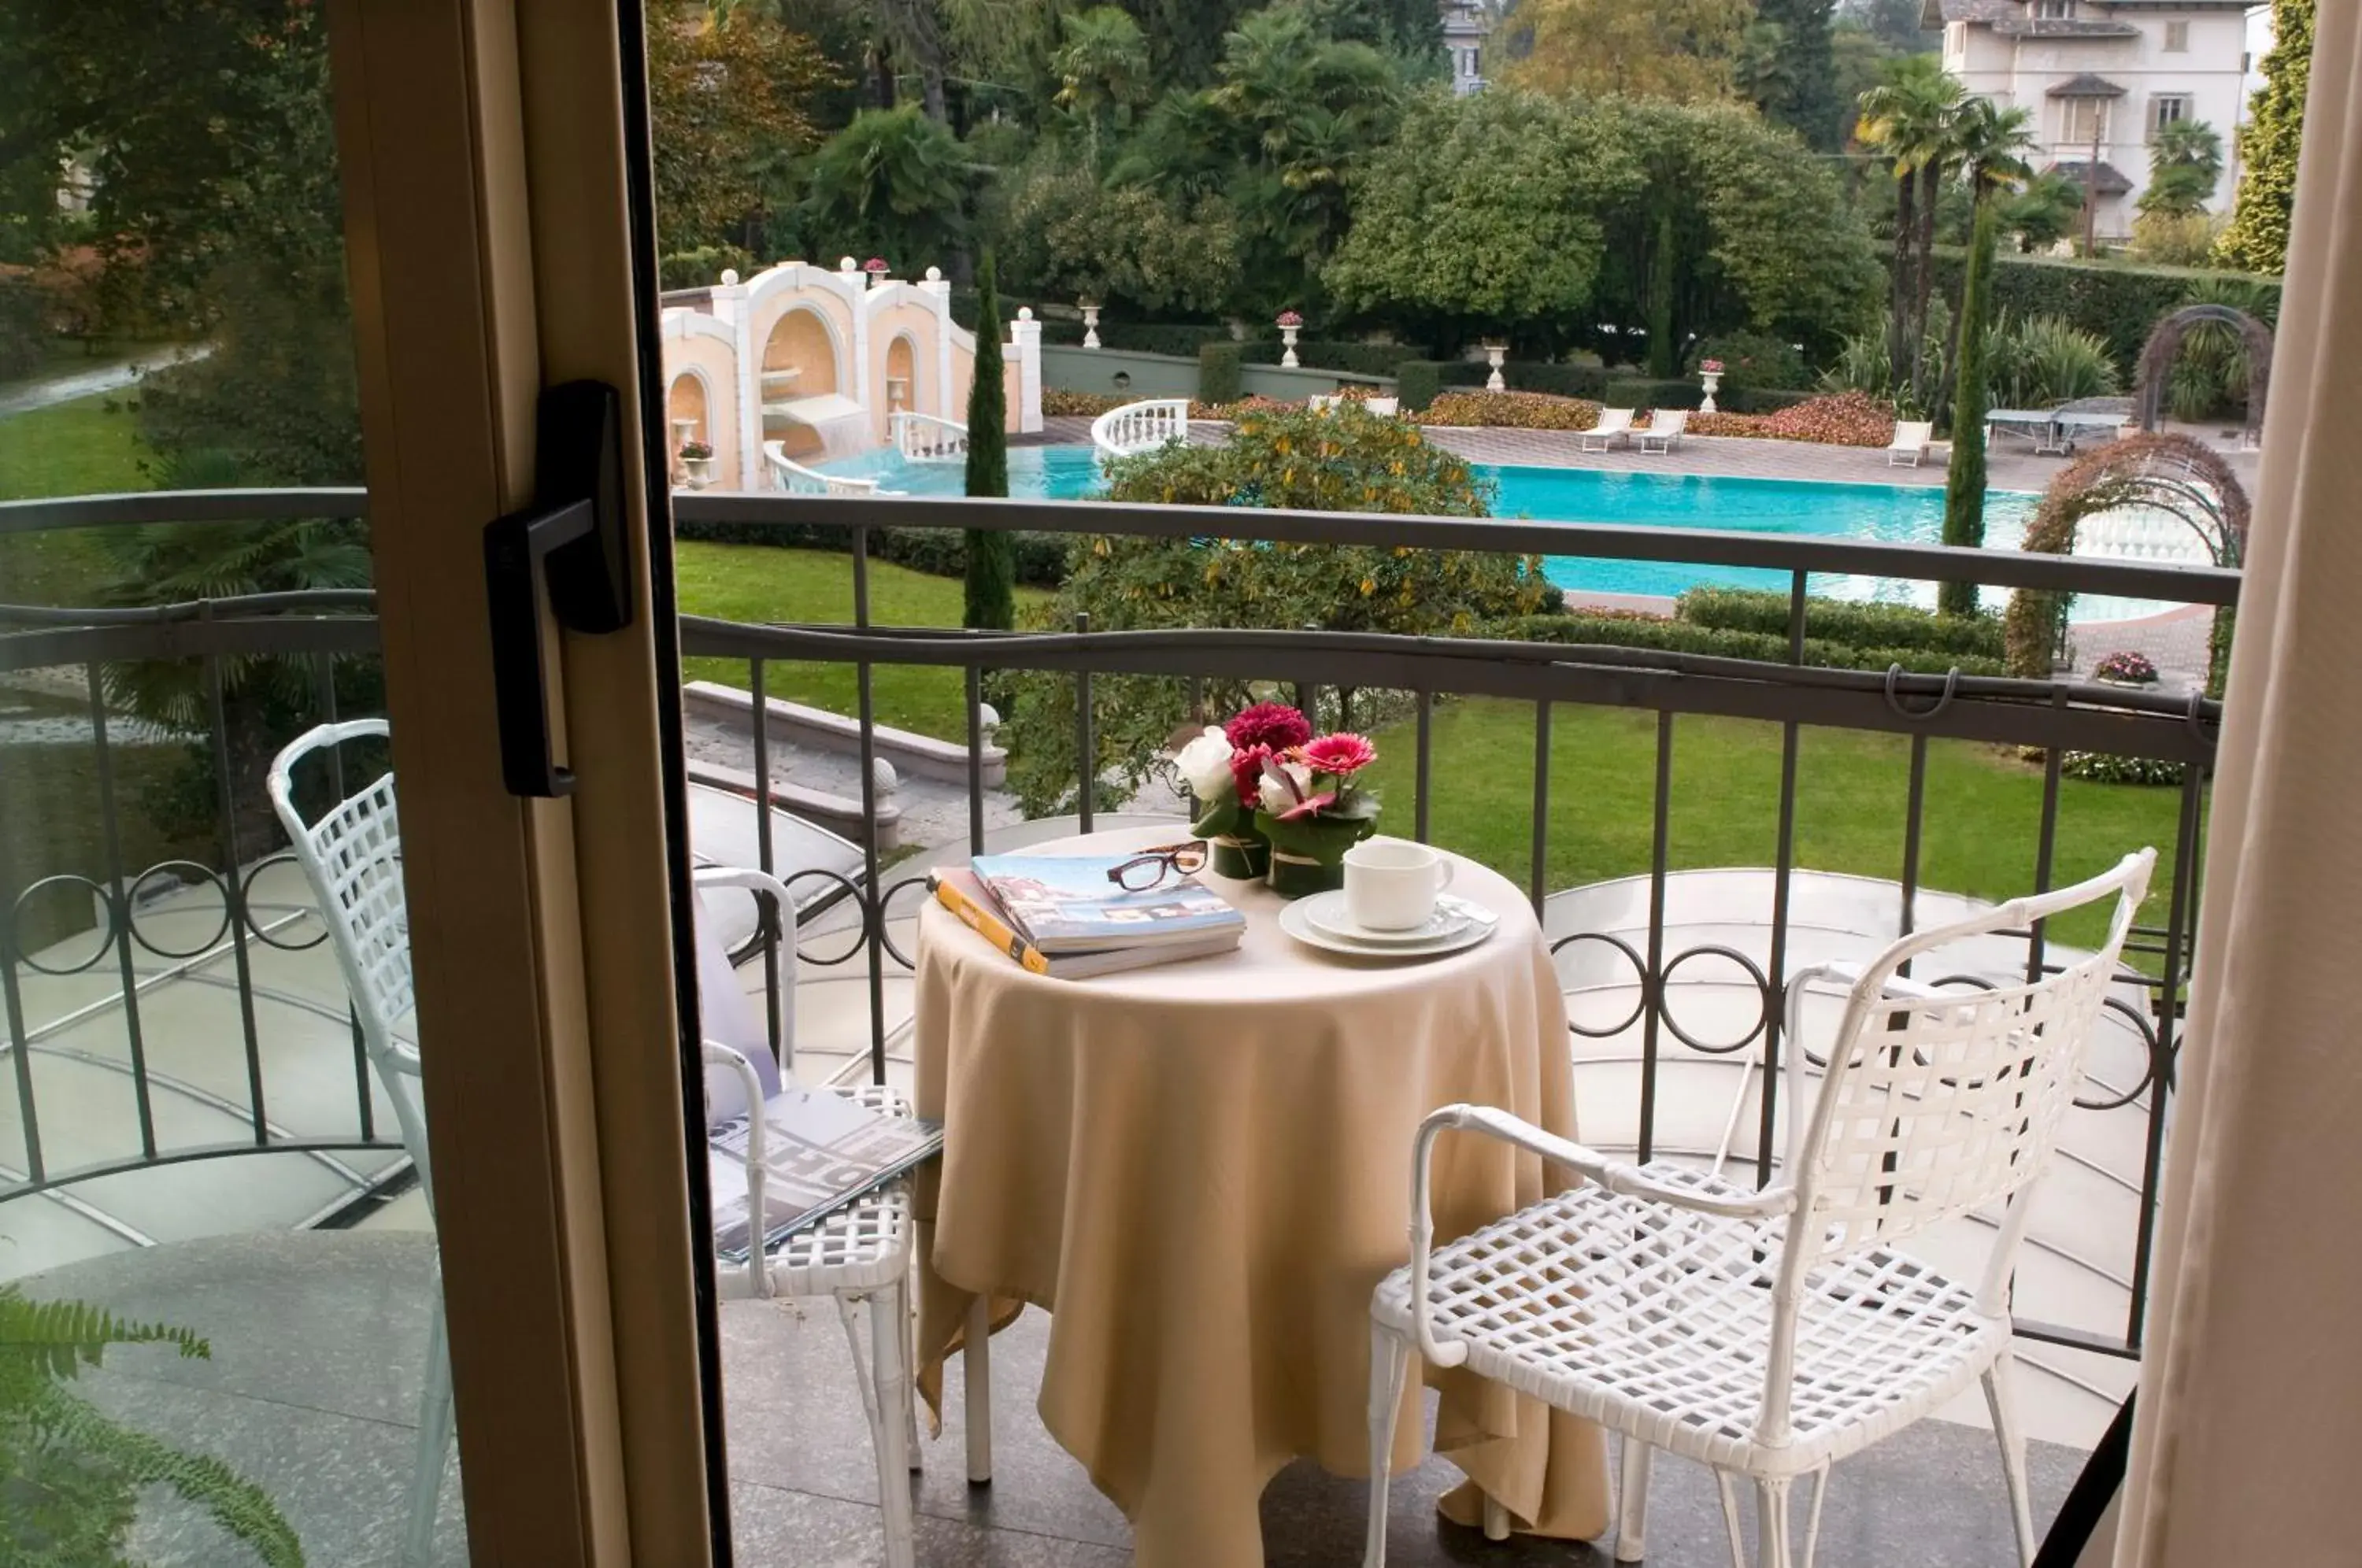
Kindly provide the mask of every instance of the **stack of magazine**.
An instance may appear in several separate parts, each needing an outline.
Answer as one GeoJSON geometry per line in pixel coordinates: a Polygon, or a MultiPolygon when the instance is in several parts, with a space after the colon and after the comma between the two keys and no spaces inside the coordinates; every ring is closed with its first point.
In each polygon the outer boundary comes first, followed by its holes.
{"type": "MultiPolygon", "coordinates": [[[[835,1092],[791,1088],[764,1101],[765,1242],[767,1250],[797,1231],[809,1228],[939,1153],[944,1139],[940,1123],[886,1116],[835,1092]]],[[[751,1232],[746,1163],[751,1124],[744,1116],[722,1125],[711,1133],[709,1168],[716,1253],[729,1262],[743,1262],[747,1257],[751,1232]]]]}
{"type": "Polygon", "coordinates": [[[929,882],[936,900],[1029,970],[1055,977],[1078,978],[1152,965],[1219,955],[1236,949],[1245,932],[1244,917],[1224,900],[1190,878],[1170,873],[1156,888],[1129,892],[1109,878],[1109,871],[1131,856],[977,856],[968,870],[951,869],[933,874],[929,882]]]}

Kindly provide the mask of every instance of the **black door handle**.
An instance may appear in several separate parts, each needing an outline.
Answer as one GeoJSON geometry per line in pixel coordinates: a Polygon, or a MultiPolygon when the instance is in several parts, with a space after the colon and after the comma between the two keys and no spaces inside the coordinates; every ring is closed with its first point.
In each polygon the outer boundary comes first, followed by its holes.
{"type": "Polygon", "coordinates": [[[537,407],[538,469],[535,510],[505,515],[487,526],[483,538],[503,780],[512,794],[553,799],[572,792],[574,774],[553,759],[540,609],[544,593],[560,625],[579,632],[602,635],[631,624],[632,583],[623,499],[620,397],[612,386],[589,380],[546,389],[537,407]]]}

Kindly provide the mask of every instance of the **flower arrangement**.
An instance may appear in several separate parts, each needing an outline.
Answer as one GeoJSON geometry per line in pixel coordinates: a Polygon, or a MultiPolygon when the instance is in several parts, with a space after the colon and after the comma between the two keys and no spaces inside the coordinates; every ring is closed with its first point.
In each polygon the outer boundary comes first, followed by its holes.
{"type": "Polygon", "coordinates": [[[1715,359],[1707,359],[1700,361],[1699,368],[1703,373],[1718,374],[1724,372],[1725,367],[1723,360],[1715,359]]]}
{"type": "Polygon", "coordinates": [[[873,257],[864,263],[862,271],[875,277],[882,277],[890,271],[889,263],[881,257],[873,257]]]}
{"type": "Polygon", "coordinates": [[[1379,807],[1374,793],[1358,780],[1377,756],[1367,737],[1345,731],[1315,737],[1304,715],[1285,704],[1261,701],[1239,712],[1223,727],[1208,726],[1177,749],[1173,763],[1197,801],[1199,814],[1192,832],[1212,843],[1216,874],[1238,878],[1264,877],[1285,897],[1341,886],[1344,850],[1374,830],[1379,807]]]}
{"type": "Polygon", "coordinates": [[[677,454],[685,461],[710,460],[713,455],[713,449],[709,444],[696,440],[681,442],[677,454]]]}
{"type": "Polygon", "coordinates": [[[2125,650],[2112,653],[2102,658],[2094,668],[2093,674],[2097,679],[2124,685],[2150,685],[2159,681],[2159,673],[2151,660],[2138,652],[2125,650]]]}
{"type": "Polygon", "coordinates": [[[1300,327],[1303,324],[1303,317],[1299,313],[1292,309],[1286,309],[1280,312],[1275,318],[1275,325],[1281,327],[1300,327]]]}

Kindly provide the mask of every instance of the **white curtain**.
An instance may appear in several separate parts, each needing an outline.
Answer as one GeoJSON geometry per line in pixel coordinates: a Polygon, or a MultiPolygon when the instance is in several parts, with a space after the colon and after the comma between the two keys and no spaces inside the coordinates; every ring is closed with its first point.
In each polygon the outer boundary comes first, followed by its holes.
{"type": "Polygon", "coordinates": [[[2329,0],[2320,6],[2302,155],[2253,537],[2228,692],[2191,1010],[2159,1216],[2159,1243],[2134,1445],[2114,1562],[2117,1568],[2214,1568],[2235,1562],[2362,1562],[2362,5],[2329,0]]]}

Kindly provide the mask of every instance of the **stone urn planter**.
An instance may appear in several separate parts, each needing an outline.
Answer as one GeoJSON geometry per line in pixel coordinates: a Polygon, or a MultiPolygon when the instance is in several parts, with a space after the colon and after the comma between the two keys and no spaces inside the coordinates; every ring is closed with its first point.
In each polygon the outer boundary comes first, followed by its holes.
{"type": "Polygon", "coordinates": [[[1297,337],[1302,326],[1302,317],[1295,311],[1285,311],[1275,321],[1282,336],[1283,352],[1279,363],[1282,368],[1300,368],[1297,349],[1297,337]]]}
{"type": "Polygon", "coordinates": [[[1485,386],[1487,391],[1496,392],[1507,391],[1504,370],[1504,364],[1508,347],[1506,343],[1488,342],[1482,346],[1490,370],[1485,386]]]}
{"type": "Polygon", "coordinates": [[[1082,315],[1086,329],[1081,347],[1087,349],[1098,349],[1103,346],[1097,330],[1101,307],[1098,303],[1085,301],[1077,304],[1082,315]]]}
{"type": "Polygon", "coordinates": [[[1713,414],[1718,412],[1716,402],[1716,397],[1724,370],[1724,365],[1719,360],[1705,360],[1701,362],[1700,370],[1704,393],[1699,410],[1703,414],[1713,414]]]}

